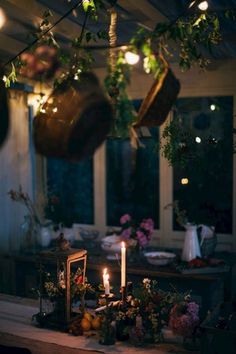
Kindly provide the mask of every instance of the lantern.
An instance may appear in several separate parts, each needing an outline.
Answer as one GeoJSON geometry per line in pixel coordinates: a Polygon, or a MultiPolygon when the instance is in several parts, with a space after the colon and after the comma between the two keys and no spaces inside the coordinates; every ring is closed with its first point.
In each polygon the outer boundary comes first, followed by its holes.
{"type": "MultiPolygon", "coordinates": [[[[78,285],[77,282],[80,276],[80,280],[84,285],[85,279],[87,257],[87,250],[82,250],[74,249],[67,247],[65,248],[61,247],[54,250],[43,251],[39,254],[40,274],[40,311],[35,317],[38,325],[66,330],[71,322],[74,321],[79,314],[78,308],[72,306],[75,304],[73,303],[75,290],[78,285]]],[[[63,241],[67,242],[64,238],[63,241]]]]}

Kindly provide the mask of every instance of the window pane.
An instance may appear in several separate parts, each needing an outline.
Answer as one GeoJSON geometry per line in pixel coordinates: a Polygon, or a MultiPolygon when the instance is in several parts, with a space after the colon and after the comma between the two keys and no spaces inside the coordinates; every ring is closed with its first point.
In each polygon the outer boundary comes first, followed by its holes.
{"type": "Polygon", "coordinates": [[[113,139],[108,139],[106,146],[106,176],[107,198],[107,224],[111,226],[119,225],[119,220],[121,215],[128,213],[133,216],[136,220],[141,220],[142,218],[149,217],[153,218],[155,222],[155,228],[159,228],[159,157],[156,148],[159,136],[159,132],[157,128],[151,128],[152,137],[146,137],[139,140],[146,146],[135,149],[132,148],[129,140],[113,139]]]}
{"type": "Polygon", "coordinates": [[[93,206],[93,160],[89,159],[78,163],[72,163],[57,159],[49,158],[47,161],[47,172],[48,194],[49,198],[55,195],[59,200],[59,207],[56,206],[58,222],[63,222],[69,226],[73,223],[93,224],[94,219],[93,206]]]}
{"type": "MultiPolygon", "coordinates": [[[[232,137],[233,121],[233,97],[200,97],[198,98],[183,98],[178,100],[176,113],[182,120],[183,127],[188,127],[194,134],[194,138],[197,145],[197,149],[199,158],[188,163],[186,167],[182,168],[178,166],[174,168],[174,200],[179,200],[180,206],[187,211],[189,221],[214,225],[218,233],[232,233],[232,202],[233,168],[233,156],[232,151],[233,141],[232,137]]],[[[174,230],[179,228],[174,220],[174,230]]]]}

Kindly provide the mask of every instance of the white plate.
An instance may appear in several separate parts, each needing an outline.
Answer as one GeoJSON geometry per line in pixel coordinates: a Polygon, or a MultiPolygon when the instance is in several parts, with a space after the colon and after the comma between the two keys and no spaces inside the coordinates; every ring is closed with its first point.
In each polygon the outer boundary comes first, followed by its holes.
{"type": "Polygon", "coordinates": [[[120,254],[109,254],[105,257],[109,260],[120,260],[121,258],[120,254]]]}
{"type": "Polygon", "coordinates": [[[109,253],[120,253],[121,249],[121,239],[119,236],[115,235],[110,235],[112,236],[108,236],[102,239],[101,240],[101,248],[105,251],[109,253]]]}
{"type": "Polygon", "coordinates": [[[147,259],[148,263],[152,264],[153,265],[166,265],[172,262],[176,256],[174,253],[166,252],[148,252],[144,253],[144,255],[147,259]]]}

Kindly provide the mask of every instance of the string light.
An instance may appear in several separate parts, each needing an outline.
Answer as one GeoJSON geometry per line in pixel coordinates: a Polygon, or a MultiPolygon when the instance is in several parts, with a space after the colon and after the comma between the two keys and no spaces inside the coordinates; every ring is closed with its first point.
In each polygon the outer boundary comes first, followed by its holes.
{"type": "Polygon", "coordinates": [[[208,2],[207,1],[203,1],[198,4],[198,8],[202,11],[206,11],[208,8],[208,2]]]}
{"type": "Polygon", "coordinates": [[[210,105],[210,110],[213,111],[217,110],[216,109],[216,106],[213,104],[210,105]]]}
{"type": "Polygon", "coordinates": [[[128,64],[133,65],[137,64],[140,58],[140,56],[138,54],[128,51],[125,54],[125,59],[128,64]]]}
{"type": "Polygon", "coordinates": [[[48,96],[42,93],[36,94],[38,93],[30,93],[28,97],[28,104],[29,106],[33,106],[36,111],[39,110],[41,111],[39,112],[45,113],[45,111],[46,110],[42,109],[43,104],[47,101],[48,97],[48,96]]]}
{"type": "Polygon", "coordinates": [[[197,136],[195,139],[196,143],[201,143],[201,138],[197,136]]]}
{"type": "Polygon", "coordinates": [[[182,186],[183,185],[187,185],[189,182],[188,178],[182,178],[181,181],[182,186]]]}
{"type": "Polygon", "coordinates": [[[191,2],[189,6],[189,8],[197,6],[201,11],[206,11],[208,8],[208,1],[200,1],[195,0],[191,2]]]}

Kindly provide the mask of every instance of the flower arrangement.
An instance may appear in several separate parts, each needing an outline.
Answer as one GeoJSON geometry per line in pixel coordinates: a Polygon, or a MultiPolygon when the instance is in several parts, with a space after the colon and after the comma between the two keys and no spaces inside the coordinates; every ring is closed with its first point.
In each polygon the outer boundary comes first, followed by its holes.
{"type": "Polygon", "coordinates": [[[10,195],[11,200],[16,201],[14,202],[19,202],[24,205],[27,209],[30,217],[32,221],[38,224],[41,224],[42,222],[41,218],[35,205],[28,195],[28,193],[23,192],[21,185],[19,186],[19,190],[11,190],[7,193],[10,195]]]}
{"type": "Polygon", "coordinates": [[[195,329],[199,322],[199,305],[194,302],[191,302],[185,301],[174,305],[170,312],[169,326],[173,331],[176,334],[181,335],[185,337],[189,337],[192,336],[195,329]]]}
{"type": "Polygon", "coordinates": [[[173,203],[170,203],[165,206],[164,209],[168,209],[169,207],[173,207],[173,209],[176,215],[176,220],[178,224],[182,227],[186,227],[184,226],[189,223],[187,216],[187,211],[185,209],[181,209],[179,205],[179,200],[174,200],[173,203]]]}
{"type": "Polygon", "coordinates": [[[126,240],[124,241],[129,241],[132,245],[132,241],[140,247],[142,248],[146,246],[150,241],[154,230],[154,223],[152,219],[151,218],[143,219],[140,224],[133,220],[131,216],[128,214],[124,214],[120,219],[121,228],[121,232],[120,234],[122,239],[126,240]]]}
{"type": "MultiPolygon", "coordinates": [[[[146,343],[156,343],[162,341],[162,328],[170,323],[170,314],[172,313],[172,309],[176,306],[180,306],[188,296],[185,294],[181,294],[176,291],[172,292],[165,292],[160,289],[156,280],[152,280],[148,278],[144,278],[142,283],[134,289],[133,293],[128,296],[125,305],[121,304],[118,308],[112,307],[115,312],[116,326],[119,331],[119,338],[127,338],[127,333],[130,340],[136,345],[140,345],[146,343]]],[[[194,311],[193,305],[191,305],[188,311],[194,311]]]]}
{"type": "MultiPolygon", "coordinates": [[[[71,274],[70,281],[70,290],[71,302],[73,303],[77,301],[81,301],[81,310],[83,313],[85,305],[84,299],[87,292],[93,293],[95,291],[91,285],[91,284],[87,282],[87,278],[84,279],[83,272],[79,267],[76,272],[71,274]]],[[[43,285],[44,289],[44,296],[47,296],[52,302],[56,302],[58,299],[66,297],[65,296],[66,285],[65,280],[65,274],[63,269],[59,270],[57,275],[57,279],[53,279],[50,273],[44,273],[44,280],[43,285]]]]}

